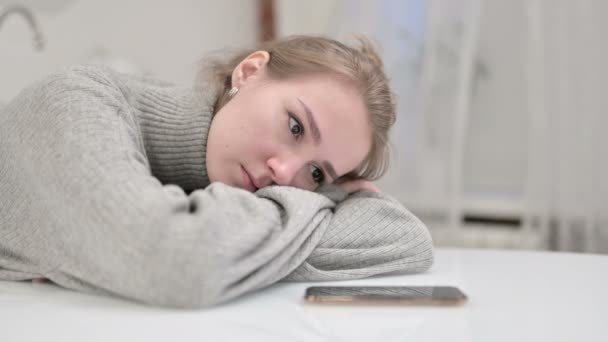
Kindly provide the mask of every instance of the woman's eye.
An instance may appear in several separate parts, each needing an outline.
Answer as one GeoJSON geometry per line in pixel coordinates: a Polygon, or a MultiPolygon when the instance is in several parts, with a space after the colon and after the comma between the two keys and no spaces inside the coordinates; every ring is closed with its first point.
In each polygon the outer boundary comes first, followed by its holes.
{"type": "Polygon", "coordinates": [[[310,169],[313,180],[318,184],[322,184],[324,181],[324,175],[322,170],[318,167],[314,165],[311,165],[310,169]]]}
{"type": "Polygon", "coordinates": [[[289,121],[289,127],[292,134],[293,135],[297,137],[299,137],[303,132],[303,128],[299,121],[292,116],[290,116],[289,121]]]}

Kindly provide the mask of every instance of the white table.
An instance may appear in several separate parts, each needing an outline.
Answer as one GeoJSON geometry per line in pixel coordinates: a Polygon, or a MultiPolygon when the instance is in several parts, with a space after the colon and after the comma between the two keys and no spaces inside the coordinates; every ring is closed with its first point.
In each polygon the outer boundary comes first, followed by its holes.
{"type": "Polygon", "coordinates": [[[336,306],[305,304],[302,299],[305,288],[314,283],[282,283],[215,308],[196,311],[185,311],[151,308],[118,299],[77,293],[48,284],[0,282],[0,340],[4,342],[21,341],[214,341],[383,341],[489,341],[608,341],[608,256],[561,253],[450,249],[437,249],[435,266],[427,274],[382,276],[358,281],[319,283],[313,285],[452,285],[460,287],[469,297],[469,302],[462,307],[336,306]]]}

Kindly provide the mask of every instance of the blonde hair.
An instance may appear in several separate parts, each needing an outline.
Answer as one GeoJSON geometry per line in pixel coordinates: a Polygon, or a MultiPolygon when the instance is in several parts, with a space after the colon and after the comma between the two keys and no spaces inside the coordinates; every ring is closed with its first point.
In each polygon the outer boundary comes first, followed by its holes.
{"type": "Polygon", "coordinates": [[[383,63],[370,42],[363,37],[357,37],[359,42],[358,46],[352,47],[328,38],[311,36],[290,36],[285,38],[264,43],[258,48],[239,51],[229,58],[209,60],[205,61],[205,69],[210,69],[215,79],[219,84],[221,91],[214,108],[214,114],[229,100],[228,92],[232,88],[231,77],[234,69],[242,60],[255,51],[264,50],[269,53],[270,59],[266,67],[270,78],[283,79],[297,75],[320,73],[332,73],[340,77],[344,77],[356,86],[363,98],[369,114],[369,120],[373,131],[372,146],[366,157],[355,170],[342,177],[346,179],[361,178],[371,180],[379,179],[387,170],[389,164],[390,152],[388,137],[389,130],[396,120],[394,97],[389,87],[389,81],[383,69],[383,63]]]}

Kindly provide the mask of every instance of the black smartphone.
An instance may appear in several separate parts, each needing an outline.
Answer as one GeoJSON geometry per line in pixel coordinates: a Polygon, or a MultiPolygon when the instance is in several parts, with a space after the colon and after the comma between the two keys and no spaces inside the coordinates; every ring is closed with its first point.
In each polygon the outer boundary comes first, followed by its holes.
{"type": "Polygon", "coordinates": [[[467,301],[467,297],[462,291],[455,287],[443,286],[326,286],[319,286],[306,288],[305,301],[313,303],[326,303],[343,304],[347,303],[354,304],[389,304],[412,305],[459,305],[463,304],[467,301]]]}

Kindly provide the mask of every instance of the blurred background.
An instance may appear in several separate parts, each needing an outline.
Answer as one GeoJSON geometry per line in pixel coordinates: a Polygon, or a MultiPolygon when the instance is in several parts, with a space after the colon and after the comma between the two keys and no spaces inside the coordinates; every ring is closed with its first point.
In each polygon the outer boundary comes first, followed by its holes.
{"type": "Polygon", "coordinates": [[[260,41],[295,34],[321,34],[349,42],[353,33],[365,33],[378,44],[398,100],[398,121],[392,133],[393,162],[389,173],[378,186],[398,199],[429,226],[437,246],[554,250],[608,254],[608,138],[606,133],[608,100],[604,83],[607,78],[608,45],[604,36],[608,29],[608,2],[600,0],[309,0],[234,0],[212,1],[178,0],[169,1],[151,0],[0,0],[0,103],[9,101],[25,86],[62,67],[82,63],[102,63],[121,71],[143,73],[181,84],[192,84],[200,57],[219,48],[254,46],[260,41]]]}

